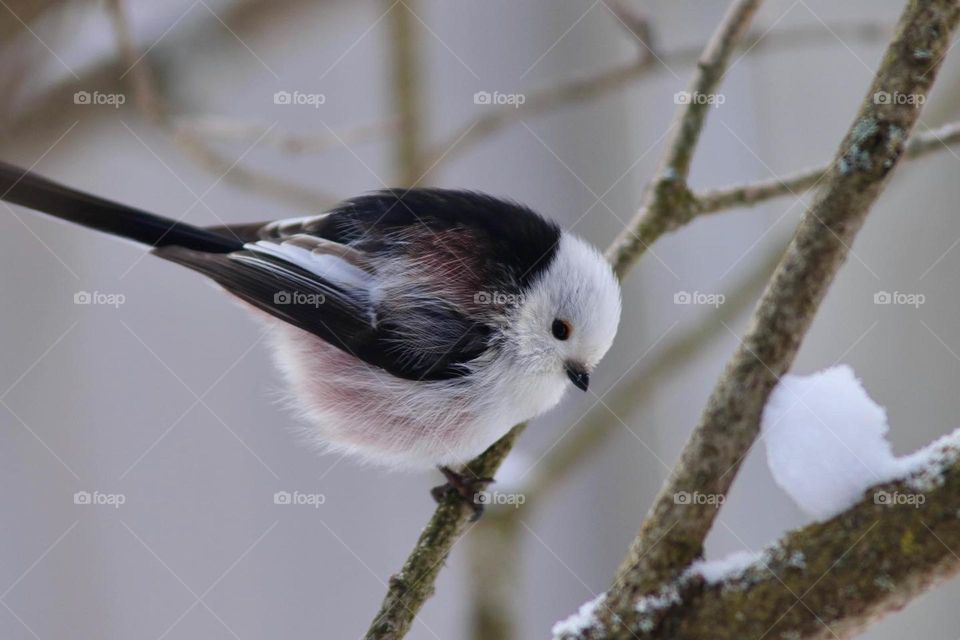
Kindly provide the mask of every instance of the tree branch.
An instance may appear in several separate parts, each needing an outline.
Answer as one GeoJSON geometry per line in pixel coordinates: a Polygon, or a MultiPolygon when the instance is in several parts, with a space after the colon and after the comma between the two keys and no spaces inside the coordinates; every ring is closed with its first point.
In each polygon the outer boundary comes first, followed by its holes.
{"type": "MultiPolygon", "coordinates": [[[[473,514],[473,507],[456,495],[448,495],[438,506],[399,573],[391,577],[388,591],[379,611],[365,637],[369,640],[397,640],[406,634],[416,614],[425,602],[434,592],[434,582],[452,547],[468,528],[468,521],[473,514]]],[[[479,478],[493,477],[505,457],[526,425],[522,424],[516,426],[506,435],[467,465],[468,472],[479,478]]]]}
{"type": "Polygon", "coordinates": [[[690,162],[711,105],[707,100],[696,98],[713,96],[725,72],[731,56],[760,4],[760,0],[737,0],[731,6],[706,48],[688,90],[692,99],[679,110],[670,131],[666,152],[662,158],[655,179],[649,183],[643,194],[641,208],[606,253],[619,277],[623,276],[651,243],[666,231],[684,222],[677,214],[689,210],[693,197],[687,186],[690,162]]]}
{"type": "Polygon", "coordinates": [[[399,135],[395,143],[395,165],[399,171],[400,186],[413,187],[422,177],[420,144],[422,107],[421,68],[418,57],[418,41],[413,31],[415,20],[413,7],[408,5],[412,0],[398,4],[393,0],[387,0],[391,56],[391,65],[388,71],[391,84],[393,101],[400,126],[399,135]]]}
{"type": "Polygon", "coordinates": [[[749,331],[721,377],[673,473],[657,497],[614,581],[598,612],[598,624],[579,638],[628,637],[638,618],[635,602],[671,579],[702,553],[702,544],[717,514],[713,505],[676,505],[673,497],[683,490],[725,496],[758,431],[762,409],[773,386],[789,367],[816,312],[866,216],[903,153],[906,140],[920,113],[912,104],[893,104],[873,99],[880,92],[913,97],[926,96],[950,43],[950,38],[960,16],[960,6],[950,0],[910,0],[871,87],[837,153],[814,203],[809,208],[755,312],[749,331]]]}
{"type": "MultiPolygon", "coordinates": [[[[818,184],[826,175],[831,165],[827,164],[822,166],[800,172],[787,176],[741,186],[731,187],[704,192],[695,196],[691,217],[717,212],[736,207],[749,206],[781,196],[796,195],[805,191],[818,184]]],[[[954,122],[938,128],[914,135],[907,146],[905,159],[914,159],[935,151],[945,150],[950,145],[960,142],[960,122],[954,122]]]]}
{"type": "Polygon", "coordinates": [[[556,626],[558,638],[653,638],[675,640],[770,638],[836,639],[850,637],[887,613],[901,608],[935,583],[960,572],[960,517],[960,430],[928,447],[932,454],[925,465],[907,477],[868,489],[860,501],[836,517],[792,531],[740,570],[707,580],[694,563],[676,579],[632,605],[640,612],[632,622],[631,634],[595,635],[589,631],[590,619],[600,614],[600,606],[578,618],[587,624],[579,631],[556,626]],[[914,500],[886,500],[877,497],[884,493],[888,496],[909,496],[914,500]]]}

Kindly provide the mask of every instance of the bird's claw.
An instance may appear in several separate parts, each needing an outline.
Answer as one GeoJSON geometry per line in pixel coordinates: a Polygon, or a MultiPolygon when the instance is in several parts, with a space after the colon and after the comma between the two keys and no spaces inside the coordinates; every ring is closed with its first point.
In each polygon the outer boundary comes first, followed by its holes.
{"type": "Polygon", "coordinates": [[[487,477],[477,477],[471,474],[461,474],[445,466],[440,466],[439,469],[446,479],[447,483],[431,488],[431,495],[436,502],[440,503],[447,497],[455,494],[470,505],[474,512],[470,522],[475,522],[483,515],[485,501],[478,499],[478,495],[495,479],[487,477]]]}

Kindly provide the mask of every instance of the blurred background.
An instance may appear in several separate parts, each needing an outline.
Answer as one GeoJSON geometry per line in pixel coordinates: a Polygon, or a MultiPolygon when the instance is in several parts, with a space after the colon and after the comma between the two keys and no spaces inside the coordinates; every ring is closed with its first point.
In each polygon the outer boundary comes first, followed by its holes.
{"type": "MultiPolygon", "coordinates": [[[[339,198],[387,186],[418,184],[477,189],[521,200],[603,248],[633,215],[697,56],[728,4],[720,1],[360,1],[199,0],[83,2],[7,0],[0,9],[0,157],[76,187],[203,226],[317,213],[339,198]]],[[[0,487],[0,638],[361,638],[434,506],[428,492],[440,474],[392,475],[301,446],[256,322],[194,273],[149,257],[132,245],[5,206],[0,213],[0,487]],[[283,504],[283,491],[310,504],[283,504]]],[[[409,638],[536,638],[606,587],[744,328],[751,305],[810,196],[799,194],[703,218],[656,244],[625,282],[625,312],[615,347],[596,374],[593,395],[574,394],[528,429],[493,488],[525,502],[494,509],[457,544],[409,638]]],[[[960,329],[956,274],[960,268],[959,157],[947,148],[902,166],[871,215],[804,345],[795,369],[803,374],[841,362],[852,364],[872,397],[887,408],[896,452],[907,453],[959,425],[960,329]],[[879,292],[923,294],[923,305],[874,304],[879,292]]],[[[828,161],[853,116],[904,3],[891,0],[770,0],[763,7],[721,87],[694,162],[691,185],[697,190],[773,178],[828,161]]],[[[770,478],[762,445],[750,454],[707,543],[707,557],[762,547],[806,520],[770,478]]],[[[865,638],[956,638],[960,585],[952,582],[870,629],[865,638]]],[[[922,129],[944,125],[960,116],[960,66],[949,58],[922,117],[922,129]]]]}

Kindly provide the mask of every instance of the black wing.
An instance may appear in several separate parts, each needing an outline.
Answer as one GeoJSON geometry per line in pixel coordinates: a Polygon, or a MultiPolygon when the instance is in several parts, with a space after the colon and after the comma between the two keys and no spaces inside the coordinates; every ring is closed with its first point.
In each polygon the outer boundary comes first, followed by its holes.
{"type": "Polygon", "coordinates": [[[436,315],[436,324],[446,328],[446,335],[437,330],[435,336],[445,335],[445,340],[418,344],[418,349],[410,350],[402,318],[382,317],[365,289],[345,285],[323,275],[254,248],[225,254],[213,254],[175,247],[164,247],[154,251],[157,255],[207,275],[230,293],[269,314],[321,338],[338,348],[397,377],[414,380],[436,380],[460,377],[469,371],[461,365],[481,355],[488,345],[489,327],[452,308],[436,315]]]}

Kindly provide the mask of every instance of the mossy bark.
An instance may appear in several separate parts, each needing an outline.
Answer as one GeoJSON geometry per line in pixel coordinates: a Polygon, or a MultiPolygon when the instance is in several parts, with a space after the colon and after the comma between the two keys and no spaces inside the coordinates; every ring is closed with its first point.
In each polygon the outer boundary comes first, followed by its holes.
{"type": "MultiPolygon", "coordinates": [[[[910,480],[890,483],[867,491],[860,503],[828,521],[815,523],[786,535],[776,546],[775,550],[740,576],[710,585],[699,579],[691,579],[679,588],[675,604],[644,619],[637,618],[633,632],[640,638],[738,640],[744,638],[822,638],[851,637],[880,616],[900,608],[935,583],[960,571],[960,559],[953,550],[960,549],[960,464],[955,461],[942,476],[943,483],[920,493],[910,480]],[[907,502],[893,504],[875,499],[879,492],[924,497],[923,504],[907,502]]],[[[615,633],[602,638],[633,638],[631,634],[615,633]]]]}
{"type": "MultiPolygon", "coordinates": [[[[367,640],[397,640],[405,636],[424,602],[433,594],[435,581],[453,546],[470,526],[469,522],[474,512],[472,506],[455,493],[445,497],[422,532],[413,551],[407,559],[400,572],[391,577],[388,591],[379,611],[366,635],[367,640]]],[[[468,465],[468,473],[477,478],[493,477],[525,425],[517,426],[468,465]]]]}

